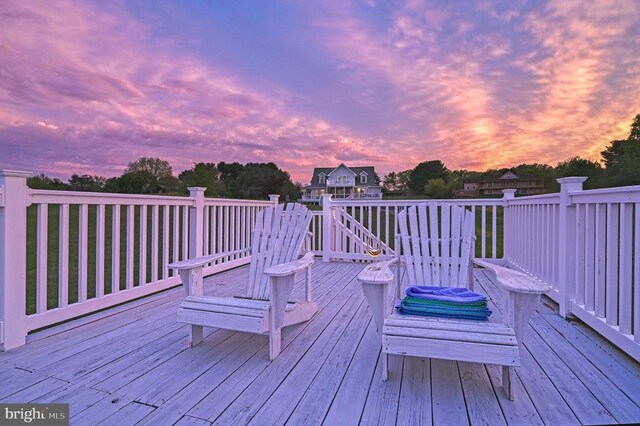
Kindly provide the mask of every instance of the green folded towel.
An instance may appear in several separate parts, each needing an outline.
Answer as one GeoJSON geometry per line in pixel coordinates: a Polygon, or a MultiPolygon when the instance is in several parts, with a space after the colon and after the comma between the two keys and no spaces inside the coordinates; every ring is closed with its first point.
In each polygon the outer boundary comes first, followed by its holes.
{"type": "Polygon", "coordinates": [[[477,320],[482,321],[487,320],[492,313],[488,308],[486,301],[473,303],[457,304],[454,302],[434,301],[411,297],[407,297],[397,302],[396,307],[399,313],[414,315],[430,316],[446,318],[463,319],[477,320]]]}

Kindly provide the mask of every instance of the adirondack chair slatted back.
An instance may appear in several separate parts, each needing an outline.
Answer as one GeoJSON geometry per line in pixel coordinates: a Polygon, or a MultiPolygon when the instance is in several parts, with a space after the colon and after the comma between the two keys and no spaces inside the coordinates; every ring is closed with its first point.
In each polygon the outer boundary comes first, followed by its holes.
{"type": "Polygon", "coordinates": [[[444,203],[425,203],[409,207],[398,214],[400,253],[401,259],[406,266],[408,285],[421,285],[463,287],[471,287],[470,277],[474,237],[474,221],[473,214],[462,207],[444,203]]]}
{"type": "Polygon", "coordinates": [[[254,299],[268,300],[269,296],[269,286],[268,277],[263,274],[265,268],[292,261],[298,258],[307,235],[312,218],[312,214],[305,206],[295,203],[288,203],[285,209],[284,204],[280,204],[276,207],[270,207],[258,213],[252,239],[252,252],[247,297],[254,299]]]}

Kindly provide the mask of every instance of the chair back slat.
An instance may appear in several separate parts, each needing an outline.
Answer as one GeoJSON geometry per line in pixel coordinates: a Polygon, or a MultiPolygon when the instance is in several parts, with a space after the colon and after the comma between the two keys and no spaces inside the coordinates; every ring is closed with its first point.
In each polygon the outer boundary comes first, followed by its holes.
{"type": "Polygon", "coordinates": [[[269,279],[263,273],[266,268],[280,264],[290,262],[297,259],[300,253],[312,219],[312,213],[305,207],[296,203],[288,203],[285,209],[283,204],[265,209],[257,215],[252,242],[252,250],[249,282],[247,298],[269,300],[269,279]]]}
{"type": "Polygon", "coordinates": [[[471,287],[470,274],[470,264],[472,260],[475,226],[473,214],[460,206],[444,203],[422,203],[405,209],[398,214],[399,241],[401,246],[399,252],[407,273],[407,285],[421,285],[467,287],[471,287]]]}

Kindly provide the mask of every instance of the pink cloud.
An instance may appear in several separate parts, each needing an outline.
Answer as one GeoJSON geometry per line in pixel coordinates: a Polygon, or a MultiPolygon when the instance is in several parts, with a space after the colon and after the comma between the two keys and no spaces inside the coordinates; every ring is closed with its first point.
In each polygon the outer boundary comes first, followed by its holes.
{"type": "Polygon", "coordinates": [[[195,55],[167,48],[172,40],[159,39],[152,50],[145,44],[153,24],[140,23],[119,3],[95,6],[76,2],[8,3],[0,7],[0,105],[0,165],[65,176],[79,172],[112,176],[121,173],[127,163],[142,155],[167,158],[178,172],[198,161],[274,161],[299,181],[308,180],[312,167],[336,165],[341,162],[375,165],[380,172],[404,170],[426,160],[440,158],[451,168],[481,168],[513,165],[524,162],[558,162],[576,154],[596,159],[606,142],[626,134],[640,95],[640,57],[631,45],[640,17],[637,3],[593,1],[585,8],[582,2],[562,0],[528,11],[518,5],[500,9],[490,2],[478,4],[476,9],[414,1],[394,6],[385,25],[365,19],[354,2],[301,5],[321,35],[320,45],[340,71],[338,78],[349,89],[349,99],[366,111],[384,111],[390,116],[388,128],[377,134],[319,114],[301,111],[296,105],[314,102],[289,88],[256,77],[243,80],[224,66],[211,65],[195,55]],[[495,27],[481,28],[471,14],[477,14],[495,27]]]}

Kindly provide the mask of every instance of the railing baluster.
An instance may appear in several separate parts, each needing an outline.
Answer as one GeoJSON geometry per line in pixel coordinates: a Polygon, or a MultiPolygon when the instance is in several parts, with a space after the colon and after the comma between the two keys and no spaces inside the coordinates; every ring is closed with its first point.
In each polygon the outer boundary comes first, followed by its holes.
{"type": "Polygon", "coordinates": [[[595,249],[594,245],[595,237],[595,206],[592,204],[585,204],[585,262],[584,266],[585,270],[584,274],[585,284],[584,298],[585,308],[590,311],[594,311],[594,303],[595,261],[595,249]]]}
{"type": "Polygon", "coordinates": [[[619,241],[618,235],[619,229],[619,205],[615,203],[607,203],[607,242],[606,247],[607,259],[606,266],[607,270],[606,277],[606,312],[605,310],[606,323],[610,325],[618,325],[618,299],[619,293],[618,268],[617,270],[619,255],[618,257],[619,241]]]}
{"type": "Polygon", "coordinates": [[[41,313],[47,311],[48,281],[48,204],[39,204],[37,207],[37,271],[36,312],[41,313]]]}
{"type": "Polygon", "coordinates": [[[632,245],[633,235],[631,231],[633,228],[633,205],[628,203],[622,203],[620,206],[620,230],[619,234],[620,242],[619,263],[618,267],[619,271],[619,320],[620,332],[624,334],[632,334],[632,300],[633,295],[632,282],[632,266],[633,262],[632,253],[632,245]]]}
{"type": "Polygon", "coordinates": [[[159,238],[159,207],[158,205],[151,206],[152,211],[151,234],[151,265],[150,263],[151,271],[151,282],[155,283],[158,279],[158,260],[159,254],[158,250],[159,238]]]}
{"type": "MultiPolygon", "coordinates": [[[[237,206],[230,206],[230,230],[229,228],[230,235],[230,244],[229,251],[236,251],[236,222],[237,206]]],[[[229,260],[236,260],[236,255],[232,255],[229,260]]]]}
{"type": "Polygon", "coordinates": [[[141,205],[139,211],[139,234],[140,238],[139,243],[139,285],[144,285],[148,283],[147,276],[147,233],[148,211],[146,205],[141,205]]]}
{"type": "Polygon", "coordinates": [[[105,219],[105,204],[98,204],[96,212],[96,277],[95,290],[96,298],[101,298],[104,296],[105,276],[105,265],[106,245],[105,226],[106,228],[105,219]]]}
{"type": "Polygon", "coordinates": [[[128,205],[126,211],[127,218],[126,233],[126,260],[125,264],[126,268],[125,283],[125,289],[131,289],[134,285],[134,256],[135,220],[134,222],[135,214],[135,205],[128,205]]]}
{"type": "Polygon", "coordinates": [[[163,221],[162,238],[163,242],[162,251],[162,279],[169,278],[169,271],[168,267],[169,261],[169,250],[170,246],[169,233],[169,225],[170,221],[169,214],[169,207],[165,205],[163,208],[163,221]]]}
{"type": "Polygon", "coordinates": [[[640,202],[635,204],[634,231],[634,272],[633,287],[634,291],[633,302],[633,328],[634,340],[636,343],[640,343],[640,202]]]}
{"type": "Polygon", "coordinates": [[[576,204],[575,241],[576,252],[575,261],[575,284],[575,298],[577,303],[584,306],[585,296],[585,253],[582,249],[585,245],[585,205],[576,204]]]}
{"type": "Polygon", "coordinates": [[[83,302],[87,300],[88,280],[88,204],[82,204],[79,206],[78,235],[78,279],[77,284],[78,298],[78,302],[83,302]]]}
{"type": "Polygon", "coordinates": [[[120,205],[112,205],[112,257],[111,274],[112,278],[111,285],[111,294],[119,293],[120,287],[120,205]]]}
{"type": "Polygon", "coordinates": [[[182,254],[181,259],[184,260],[188,258],[189,256],[188,252],[190,243],[189,238],[189,206],[183,206],[182,211],[182,254]]]}
{"type": "MultiPolygon", "coordinates": [[[[172,235],[172,254],[171,261],[175,262],[179,261],[179,213],[180,209],[179,206],[172,206],[172,216],[173,216],[171,229],[172,235]]],[[[172,268],[171,272],[171,276],[177,276],[178,274],[176,270],[172,268]]]]}
{"type": "Polygon", "coordinates": [[[217,213],[217,208],[214,204],[213,206],[208,207],[211,217],[211,226],[209,232],[209,253],[212,254],[217,253],[216,248],[216,229],[218,216],[217,213]]]}
{"type": "MultiPolygon", "coordinates": [[[[226,225],[224,229],[224,251],[228,253],[231,249],[230,248],[230,217],[231,215],[230,210],[230,206],[226,206],[224,207],[225,215],[225,225],[226,225]]],[[[223,260],[228,261],[228,257],[223,260]]]]}
{"type": "Polygon", "coordinates": [[[68,295],[69,277],[69,204],[60,204],[59,231],[59,272],[58,303],[58,307],[67,307],[69,299],[68,295]]]}
{"type": "Polygon", "coordinates": [[[205,205],[204,210],[203,233],[203,255],[211,254],[210,249],[210,240],[211,212],[211,208],[205,205]]]}
{"type": "Polygon", "coordinates": [[[606,257],[606,209],[606,205],[602,204],[596,204],[595,211],[595,316],[599,318],[604,318],[605,314],[605,275],[606,267],[605,263],[606,257]]]}
{"type": "MultiPolygon", "coordinates": [[[[495,259],[498,257],[497,252],[497,236],[498,232],[497,227],[497,216],[499,206],[495,205],[491,207],[492,211],[492,230],[491,228],[492,236],[492,258],[495,259]]],[[[503,220],[504,222],[504,215],[503,220]]]]}
{"type": "Polygon", "coordinates": [[[223,213],[224,215],[224,210],[222,206],[218,206],[217,209],[218,218],[217,225],[217,248],[216,246],[217,251],[214,253],[221,253],[225,251],[225,247],[223,245],[223,239],[224,235],[223,231],[224,225],[224,218],[223,213]]]}
{"type": "Polygon", "coordinates": [[[486,234],[486,206],[483,205],[481,208],[481,222],[482,220],[481,227],[481,256],[482,258],[486,258],[486,239],[487,241],[486,234]]]}

